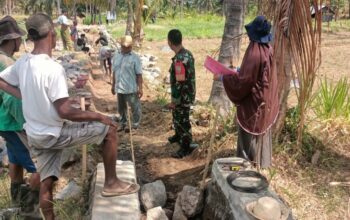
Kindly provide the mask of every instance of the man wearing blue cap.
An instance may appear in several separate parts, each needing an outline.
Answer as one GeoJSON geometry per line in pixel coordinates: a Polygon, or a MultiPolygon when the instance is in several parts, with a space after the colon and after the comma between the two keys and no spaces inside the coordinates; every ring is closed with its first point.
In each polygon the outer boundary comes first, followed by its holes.
{"type": "Polygon", "coordinates": [[[273,51],[269,43],[272,39],[271,31],[271,25],[264,16],[258,16],[252,22],[245,26],[250,42],[248,47],[245,53],[239,73],[234,75],[217,76],[216,79],[222,79],[226,92],[231,101],[237,106],[238,137],[237,150],[237,156],[247,159],[253,162],[257,167],[268,168],[271,164],[272,151],[271,128],[277,118],[279,107],[279,103],[277,87],[277,76],[273,62],[273,51]]]}

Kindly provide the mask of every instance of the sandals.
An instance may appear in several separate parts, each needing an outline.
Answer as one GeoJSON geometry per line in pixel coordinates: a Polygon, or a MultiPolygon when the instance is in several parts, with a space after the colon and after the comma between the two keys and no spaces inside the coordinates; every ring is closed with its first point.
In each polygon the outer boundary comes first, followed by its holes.
{"type": "Polygon", "coordinates": [[[121,191],[109,192],[105,192],[107,191],[102,190],[101,195],[104,197],[111,197],[118,196],[127,195],[135,193],[139,191],[140,187],[139,185],[134,183],[130,183],[130,185],[121,191]]]}

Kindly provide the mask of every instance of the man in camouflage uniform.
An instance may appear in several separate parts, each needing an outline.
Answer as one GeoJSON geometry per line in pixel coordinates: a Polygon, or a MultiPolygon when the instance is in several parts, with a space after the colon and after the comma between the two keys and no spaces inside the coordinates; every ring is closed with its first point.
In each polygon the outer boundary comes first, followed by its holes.
{"type": "Polygon", "coordinates": [[[168,32],[168,46],[175,52],[175,56],[172,59],[172,63],[169,72],[170,72],[171,92],[171,102],[168,107],[172,110],[173,118],[173,122],[175,130],[175,135],[168,138],[170,143],[179,143],[180,149],[172,157],[181,158],[189,155],[192,151],[190,145],[192,141],[191,126],[189,118],[190,110],[190,106],[194,103],[195,97],[195,68],[193,54],[182,46],[182,33],[178,30],[174,29],[168,32]]]}

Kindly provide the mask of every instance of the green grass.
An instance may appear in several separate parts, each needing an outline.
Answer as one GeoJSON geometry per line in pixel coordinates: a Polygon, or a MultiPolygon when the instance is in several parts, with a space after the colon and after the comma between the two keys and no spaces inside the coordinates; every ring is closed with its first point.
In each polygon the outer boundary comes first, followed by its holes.
{"type": "Polygon", "coordinates": [[[74,220],[78,220],[83,219],[82,214],[82,210],[85,208],[83,208],[81,203],[76,199],[67,199],[63,201],[55,201],[54,204],[55,214],[56,214],[58,219],[74,220]]]}
{"type": "Polygon", "coordinates": [[[164,107],[168,104],[170,103],[170,97],[168,93],[166,88],[162,86],[158,86],[156,89],[157,93],[156,100],[155,100],[157,104],[162,105],[160,106],[164,107]]]}
{"type": "Polygon", "coordinates": [[[8,175],[7,176],[7,172],[6,174],[2,174],[0,177],[0,209],[3,209],[11,207],[11,203],[10,186],[10,179],[8,175]]]}
{"type": "Polygon", "coordinates": [[[322,24],[322,28],[324,32],[335,32],[346,31],[350,31],[350,19],[340,19],[342,20],[334,21],[329,22],[329,25],[327,22],[323,22],[322,24]]]}
{"type": "MultiPolygon", "coordinates": [[[[214,38],[221,37],[223,33],[225,19],[221,16],[208,14],[204,14],[188,13],[190,14],[185,14],[183,18],[178,17],[174,18],[169,17],[163,18],[158,18],[155,24],[148,24],[144,26],[145,40],[155,41],[167,39],[167,34],[170,29],[176,28],[180,30],[185,38],[190,39],[214,38]]],[[[119,38],[124,35],[126,26],[126,24],[114,24],[107,27],[114,38],[119,38]]]]}
{"type": "Polygon", "coordinates": [[[348,82],[347,78],[342,78],[336,83],[328,82],[331,80],[324,78],[320,83],[320,89],[316,92],[313,103],[313,109],[316,115],[320,118],[325,119],[329,119],[333,118],[340,117],[348,119],[350,118],[350,86],[348,82]]]}

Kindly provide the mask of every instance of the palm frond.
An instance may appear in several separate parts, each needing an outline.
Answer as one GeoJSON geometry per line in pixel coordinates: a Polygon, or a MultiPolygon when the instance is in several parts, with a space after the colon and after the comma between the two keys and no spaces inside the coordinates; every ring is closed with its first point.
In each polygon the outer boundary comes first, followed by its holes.
{"type": "MultiPolygon", "coordinates": [[[[298,144],[300,144],[304,125],[305,112],[312,93],[312,90],[316,76],[317,71],[321,62],[321,52],[320,48],[321,40],[321,12],[319,12],[319,5],[322,5],[322,0],[313,0],[312,5],[316,11],[315,21],[312,21],[310,9],[311,7],[310,1],[300,0],[272,0],[270,4],[271,5],[275,4],[274,23],[275,33],[274,37],[275,63],[284,64],[284,56],[289,52],[292,60],[292,68],[293,78],[299,80],[300,88],[296,90],[300,112],[300,120],[298,132],[298,144]],[[285,51],[286,47],[290,51],[285,51]],[[289,45],[288,48],[284,45],[289,45]]],[[[278,65],[278,71],[282,71],[283,65],[278,65]]]]}

